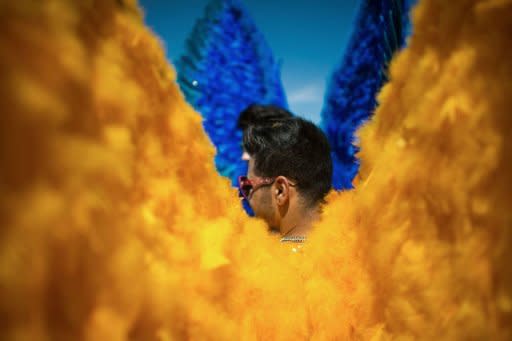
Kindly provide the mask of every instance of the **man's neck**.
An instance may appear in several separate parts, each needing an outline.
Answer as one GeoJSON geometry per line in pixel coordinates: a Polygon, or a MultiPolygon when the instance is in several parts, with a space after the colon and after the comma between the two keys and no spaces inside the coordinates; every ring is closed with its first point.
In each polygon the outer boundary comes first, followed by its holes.
{"type": "Polygon", "coordinates": [[[319,217],[319,211],[318,207],[317,207],[300,212],[301,214],[292,215],[287,217],[282,222],[280,230],[282,236],[290,237],[299,236],[307,236],[311,229],[313,224],[319,217]]]}

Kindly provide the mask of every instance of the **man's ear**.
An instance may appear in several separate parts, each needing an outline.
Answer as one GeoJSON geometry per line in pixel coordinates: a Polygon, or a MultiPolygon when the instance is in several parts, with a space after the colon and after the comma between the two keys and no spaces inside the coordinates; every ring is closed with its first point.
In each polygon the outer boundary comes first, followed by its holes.
{"type": "Polygon", "coordinates": [[[287,178],[283,176],[279,176],[275,179],[274,186],[274,192],[273,194],[276,200],[277,205],[282,206],[286,205],[288,202],[290,198],[290,185],[287,178]]]}

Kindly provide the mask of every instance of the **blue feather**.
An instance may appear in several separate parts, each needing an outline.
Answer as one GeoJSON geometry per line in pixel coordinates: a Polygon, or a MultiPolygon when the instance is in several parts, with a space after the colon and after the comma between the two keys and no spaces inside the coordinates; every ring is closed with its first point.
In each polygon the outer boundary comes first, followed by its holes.
{"type": "Polygon", "coordinates": [[[241,160],[241,142],[242,136],[236,125],[239,113],[249,105],[254,103],[263,104],[272,104],[287,108],[287,103],[280,77],[280,66],[273,57],[271,50],[243,5],[238,0],[213,0],[207,6],[203,17],[197,21],[193,30],[187,41],[185,51],[176,64],[179,84],[187,100],[203,117],[204,128],[217,150],[215,164],[220,174],[229,178],[236,184],[238,175],[246,174],[247,164],[241,160]]]}
{"type": "Polygon", "coordinates": [[[355,132],[364,122],[370,118],[377,105],[376,96],[381,87],[387,80],[387,67],[395,52],[405,45],[405,40],[411,30],[409,15],[409,10],[415,1],[409,0],[363,0],[360,6],[359,11],[349,43],[341,62],[332,73],[323,108],[321,115],[322,119],[321,125],[327,135],[332,148],[333,170],[333,187],[340,190],[353,188],[352,182],[359,169],[359,162],[356,156],[359,149],[355,144],[355,132]]]}

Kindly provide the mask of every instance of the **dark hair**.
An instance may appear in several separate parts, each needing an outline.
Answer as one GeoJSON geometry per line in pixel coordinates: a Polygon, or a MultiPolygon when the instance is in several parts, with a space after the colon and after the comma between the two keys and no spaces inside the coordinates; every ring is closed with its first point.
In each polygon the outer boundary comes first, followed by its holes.
{"type": "Polygon", "coordinates": [[[263,105],[251,104],[239,114],[238,123],[237,121],[238,126],[241,130],[245,131],[249,126],[266,122],[278,119],[289,118],[293,117],[293,114],[286,110],[277,106],[271,105],[263,105]]]}
{"type": "Polygon", "coordinates": [[[254,171],[257,176],[268,177],[285,176],[297,182],[297,188],[305,200],[306,205],[311,206],[324,202],[324,198],[331,188],[332,174],[332,163],[329,144],[325,135],[316,125],[304,119],[297,117],[288,118],[269,121],[259,124],[249,126],[244,135],[243,145],[245,150],[249,153],[254,160],[254,171]]]}

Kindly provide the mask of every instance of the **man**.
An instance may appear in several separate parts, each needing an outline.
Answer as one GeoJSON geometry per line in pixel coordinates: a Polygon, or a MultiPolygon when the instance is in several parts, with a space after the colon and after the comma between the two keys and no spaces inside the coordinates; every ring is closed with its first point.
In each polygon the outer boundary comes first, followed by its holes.
{"type": "MultiPolygon", "coordinates": [[[[272,105],[262,105],[252,104],[240,113],[238,120],[238,126],[244,134],[246,132],[249,126],[255,125],[268,122],[274,120],[293,117],[293,114],[286,110],[282,108],[272,105]]],[[[250,157],[248,153],[244,149],[242,156],[242,160],[248,161],[250,157]]]]}
{"type": "Polygon", "coordinates": [[[273,119],[250,126],[245,130],[243,143],[244,149],[250,155],[248,172],[247,177],[240,177],[239,184],[241,193],[250,204],[256,216],[265,220],[271,229],[278,231],[283,237],[281,241],[303,242],[313,223],[319,217],[324,199],[331,188],[332,166],[329,144],[321,130],[312,123],[297,117],[291,118],[273,119]]]}

